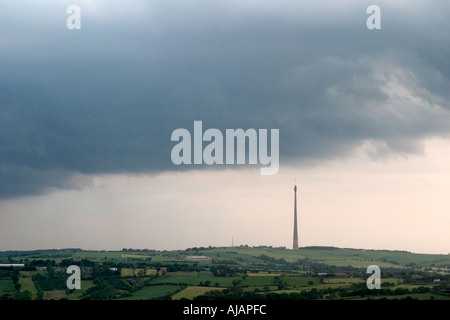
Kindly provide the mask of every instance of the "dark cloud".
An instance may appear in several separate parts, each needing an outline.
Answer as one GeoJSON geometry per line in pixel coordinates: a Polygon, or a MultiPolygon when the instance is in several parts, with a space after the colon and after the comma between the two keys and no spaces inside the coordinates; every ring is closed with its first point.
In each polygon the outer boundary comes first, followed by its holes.
{"type": "Polygon", "coordinates": [[[90,184],[89,179],[73,178],[91,174],[157,172],[183,169],[171,164],[171,132],[177,128],[192,129],[194,120],[203,120],[204,128],[276,128],[280,130],[280,164],[308,162],[344,156],[363,143],[374,143],[369,155],[376,157],[397,153],[420,153],[422,139],[433,136],[447,136],[449,132],[449,78],[450,74],[448,37],[450,24],[443,14],[450,9],[448,2],[379,2],[382,12],[382,30],[369,31],[365,26],[367,5],[357,1],[319,1],[313,5],[295,1],[220,2],[206,1],[135,1],[132,7],[121,1],[95,2],[80,1],[28,2],[2,1],[0,12],[0,198],[40,193],[52,188],[80,188],[90,184]],[[77,3],[82,9],[82,30],[70,31],[65,28],[66,6],[77,3]]]}

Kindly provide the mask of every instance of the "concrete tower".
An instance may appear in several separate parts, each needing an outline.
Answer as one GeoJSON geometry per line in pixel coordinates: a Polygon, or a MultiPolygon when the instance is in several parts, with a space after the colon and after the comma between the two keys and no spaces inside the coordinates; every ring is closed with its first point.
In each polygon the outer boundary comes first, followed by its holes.
{"type": "Polygon", "coordinates": [[[298,250],[298,240],[297,221],[297,188],[295,184],[294,191],[294,223],[293,242],[293,250],[298,250]]]}

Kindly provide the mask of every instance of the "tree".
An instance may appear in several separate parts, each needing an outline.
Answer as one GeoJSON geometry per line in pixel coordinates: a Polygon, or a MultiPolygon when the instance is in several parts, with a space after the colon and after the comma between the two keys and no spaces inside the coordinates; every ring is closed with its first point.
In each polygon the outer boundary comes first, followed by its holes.
{"type": "Polygon", "coordinates": [[[47,265],[47,271],[49,276],[52,277],[53,277],[55,273],[54,270],[53,264],[54,262],[52,261],[50,262],[48,262],[47,265]]]}
{"type": "Polygon", "coordinates": [[[142,277],[145,276],[145,269],[141,270],[139,270],[137,274],[138,277],[142,277]]]}
{"type": "Polygon", "coordinates": [[[26,290],[25,291],[17,292],[16,293],[14,296],[14,299],[17,300],[30,300],[32,299],[32,295],[30,291],[26,290]]]}
{"type": "Polygon", "coordinates": [[[233,286],[236,286],[240,284],[241,282],[241,280],[236,279],[232,281],[233,286]]]}

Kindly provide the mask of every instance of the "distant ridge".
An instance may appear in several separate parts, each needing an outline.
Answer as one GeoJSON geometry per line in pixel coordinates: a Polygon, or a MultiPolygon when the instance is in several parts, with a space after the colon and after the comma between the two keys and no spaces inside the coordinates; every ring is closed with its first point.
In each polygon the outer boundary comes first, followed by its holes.
{"type": "Polygon", "coordinates": [[[385,251],[394,252],[411,253],[411,252],[404,250],[399,250],[379,249],[371,249],[351,248],[342,248],[330,246],[304,246],[306,247],[301,247],[298,249],[315,250],[346,250],[365,251],[385,251]]]}
{"type": "MultiPolygon", "coordinates": [[[[79,248],[46,249],[28,250],[16,250],[0,251],[0,257],[5,257],[13,255],[17,256],[35,254],[58,254],[72,252],[95,252],[118,251],[180,251],[201,250],[216,249],[216,246],[208,246],[210,247],[188,248],[184,249],[164,250],[142,249],[137,249],[132,248],[128,249],[108,250],[100,249],[102,250],[93,250],[91,249],[87,250],[79,248]]],[[[335,251],[342,250],[365,251],[395,252],[404,253],[413,253],[405,250],[377,249],[349,248],[343,248],[332,246],[305,246],[297,248],[300,250],[331,250],[335,251]]],[[[253,246],[253,248],[281,249],[290,250],[285,247],[275,247],[269,246],[262,245],[258,246],[253,246]]],[[[252,248],[247,245],[242,245],[240,246],[229,247],[231,248],[252,248]]]]}
{"type": "Polygon", "coordinates": [[[69,252],[71,252],[86,251],[79,248],[65,248],[61,249],[48,249],[28,250],[18,250],[0,251],[0,256],[8,256],[13,255],[18,256],[22,255],[39,254],[55,254],[69,252]]]}

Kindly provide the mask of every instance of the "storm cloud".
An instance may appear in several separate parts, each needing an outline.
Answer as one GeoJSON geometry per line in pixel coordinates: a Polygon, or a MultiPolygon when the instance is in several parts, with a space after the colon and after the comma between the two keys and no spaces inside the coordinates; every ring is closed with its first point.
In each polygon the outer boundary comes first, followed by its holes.
{"type": "Polygon", "coordinates": [[[447,137],[450,132],[450,49],[448,38],[450,22],[444,14],[450,11],[450,3],[442,1],[377,1],[381,11],[381,30],[368,30],[366,8],[373,3],[361,1],[264,1],[8,1],[0,3],[0,198],[6,198],[43,193],[53,188],[72,189],[90,186],[89,175],[123,173],[155,173],[192,168],[175,166],[171,161],[170,154],[174,143],[170,141],[172,131],[178,128],[192,129],[194,120],[202,120],[205,128],[275,128],[280,130],[280,165],[303,164],[345,156],[361,145],[369,145],[368,152],[373,158],[399,154],[422,153],[421,141],[431,137],[447,137]],[[81,8],[81,30],[68,30],[66,8],[73,3],[81,8]]]}

